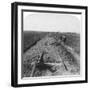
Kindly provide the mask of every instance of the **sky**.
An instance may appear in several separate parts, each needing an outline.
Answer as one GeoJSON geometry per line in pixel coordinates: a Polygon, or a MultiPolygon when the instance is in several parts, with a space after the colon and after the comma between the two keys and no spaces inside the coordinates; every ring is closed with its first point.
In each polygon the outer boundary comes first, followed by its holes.
{"type": "Polygon", "coordinates": [[[52,13],[46,13],[32,12],[24,12],[24,16],[23,14],[24,18],[23,16],[24,21],[23,24],[24,22],[23,29],[24,27],[24,31],[39,31],[54,32],[73,32],[80,33],[81,25],[81,15],[79,14],[73,14],[75,15],[69,14],[62,14],[58,13],[60,14],[52,13]]]}

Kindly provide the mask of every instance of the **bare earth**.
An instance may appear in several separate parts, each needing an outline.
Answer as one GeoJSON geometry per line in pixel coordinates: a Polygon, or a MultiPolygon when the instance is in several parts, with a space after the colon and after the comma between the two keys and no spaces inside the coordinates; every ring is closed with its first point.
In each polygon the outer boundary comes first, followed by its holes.
{"type": "Polygon", "coordinates": [[[70,46],[65,44],[63,40],[59,38],[57,40],[57,37],[47,34],[45,37],[40,40],[33,46],[26,51],[23,56],[23,66],[22,70],[23,72],[22,76],[25,77],[34,77],[49,76],[66,75],[75,75],[80,74],[80,55],[74,50],[76,49],[70,46]]]}

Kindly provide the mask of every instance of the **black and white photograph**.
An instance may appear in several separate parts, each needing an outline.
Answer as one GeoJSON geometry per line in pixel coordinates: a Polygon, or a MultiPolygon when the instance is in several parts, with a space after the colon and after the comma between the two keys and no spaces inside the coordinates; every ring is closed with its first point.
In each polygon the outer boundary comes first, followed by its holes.
{"type": "Polygon", "coordinates": [[[14,23],[15,27],[13,30],[14,33],[16,29],[15,38],[16,41],[17,39],[17,44],[15,54],[15,56],[17,51],[17,60],[15,61],[13,60],[15,63],[13,70],[16,73],[12,74],[12,78],[14,78],[13,85],[14,86],[19,86],[19,85],[23,86],[27,86],[32,85],[30,86],[37,85],[47,85],[51,83],[55,84],[55,83],[59,84],[70,83],[76,82],[74,83],[83,82],[87,82],[87,69],[86,65],[87,63],[86,50],[87,40],[86,42],[87,26],[87,7],[83,6],[79,6],[57,5],[42,4],[24,3],[13,3],[12,6],[12,10],[13,15],[17,15],[16,16],[12,16],[13,20],[11,21],[14,23]]]}
{"type": "MultiPolygon", "coordinates": [[[[80,22],[77,16],[79,15],[74,16],[68,13],[56,13],[58,14],[52,13],[42,13],[38,12],[34,13],[28,12],[28,16],[22,18],[24,18],[23,41],[23,56],[22,63],[22,77],[36,77],[47,76],[51,76],[72,75],[80,75],[80,22]]],[[[27,12],[23,12],[26,13],[27,13],[27,12]]]]}

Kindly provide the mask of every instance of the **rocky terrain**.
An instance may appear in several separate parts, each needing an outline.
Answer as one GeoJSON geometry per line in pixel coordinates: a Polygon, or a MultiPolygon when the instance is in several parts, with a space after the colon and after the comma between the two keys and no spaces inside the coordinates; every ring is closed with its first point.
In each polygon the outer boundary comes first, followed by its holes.
{"type": "Polygon", "coordinates": [[[75,75],[80,74],[80,35],[75,33],[65,33],[51,32],[53,33],[47,32],[25,32],[24,35],[24,43],[23,58],[22,73],[22,77],[34,77],[49,76],[66,75],[75,75]]]}

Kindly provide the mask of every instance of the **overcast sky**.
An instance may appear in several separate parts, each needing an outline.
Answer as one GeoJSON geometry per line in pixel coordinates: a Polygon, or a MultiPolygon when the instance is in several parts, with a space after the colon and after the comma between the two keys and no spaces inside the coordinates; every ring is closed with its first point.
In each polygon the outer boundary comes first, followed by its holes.
{"type": "Polygon", "coordinates": [[[60,32],[73,32],[80,33],[81,21],[81,16],[79,15],[63,14],[59,14],[61,13],[57,14],[53,13],[55,14],[52,13],[40,13],[34,12],[36,13],[28,12],[24,12],[24,31],[46,31],[51,32],[49,31],[55,32],[59,31],[60,32]]]}

